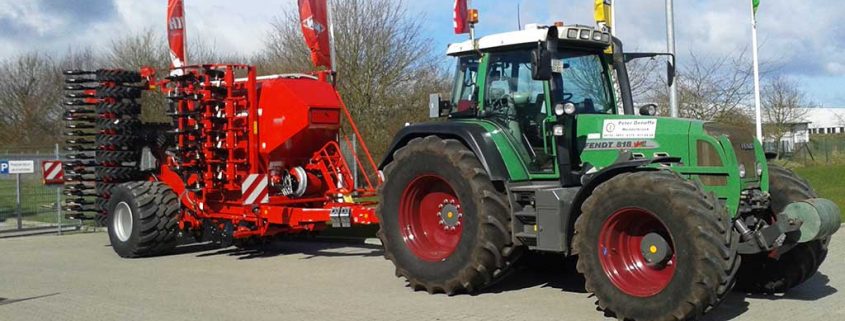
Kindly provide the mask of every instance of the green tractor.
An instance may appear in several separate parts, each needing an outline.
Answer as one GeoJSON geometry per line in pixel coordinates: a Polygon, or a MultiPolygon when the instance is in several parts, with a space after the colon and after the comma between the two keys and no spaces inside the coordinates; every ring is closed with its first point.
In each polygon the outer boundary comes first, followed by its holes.
{"type": "Polygon", "coordinates": [[[828,240],[840,225],[839,210],[831,201],[819,198],[806,181],[787,169],[769,163],[760,143],[746,129],[697,120],[655,117],[655,105],[634,108],[625,61],[650,54],[624,54],[622,44],[605,31],[585,26],[533,26],[521,31],[499,34],[451,45],[447,52],[457,60],[454,88],[449,102],[433,95],[430,108],[435,121],[409,125],[398,132],[381,165],[384,177],[377,213],[382,224],[379,233],[387,257],[413,289],[445,294],[474,293],[503,278],[523,252],[534,251],[578,256],[577,270],[585,276],[587,290],[596,296],[598,307],[622,320],[684,320],[698,317],[718,304],[732,288],[759,293],[781,293],[812,277],[826,256],[828,240]]]}

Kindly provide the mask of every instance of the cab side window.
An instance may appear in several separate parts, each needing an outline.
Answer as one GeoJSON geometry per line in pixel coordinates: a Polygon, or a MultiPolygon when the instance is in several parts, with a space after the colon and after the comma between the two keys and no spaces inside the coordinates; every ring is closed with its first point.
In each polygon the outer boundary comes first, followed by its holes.
{"type": "Polygon", "coordinates": [[[544,172],[553,170],[552,158],[547,153],[543,126],[547,113],[545,90],[545,82],[532,79],[532,69],[530,55],[530,50],[491,54],[487,72],[487,78],[484,107],[486,112],[492,115],[491,119],[505,127],[513,137],[524,149],[524,157],[530,170],[536,172],[544,172]]]}
{"type": "Polygon", "coordinates": [[[478,76],[479,58],[475,56],[458,57],[457,71],[454,82],[452,97],[452,113],[461,112],[473,111],[477,109],[478,93],[479,87],[477,83],[478,76]]]}

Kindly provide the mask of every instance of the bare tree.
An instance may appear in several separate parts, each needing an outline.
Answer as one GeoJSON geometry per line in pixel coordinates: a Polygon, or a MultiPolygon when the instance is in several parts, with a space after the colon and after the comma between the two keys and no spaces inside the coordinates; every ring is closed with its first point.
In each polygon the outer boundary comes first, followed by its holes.
{"type": "MultiPolygon", "coordinates": [[[[720,121],[742,126],[751,126],[753,122],[748,109],[753,92],[752,83],[752,73],[744,50],[739,50],[740,54],[722,57],[701,57],[692,53],[679,67],[675,81],[678,92],[679,116],[686,118],[720,121]]],[[[651,87],[650,94],[644,94],[659,104],[662,114],[668,114],[668,92],[665,81],[660,85],[651,87]]],[[[763,75],[771,72],[772,68],[767,64],[763,65],[763,75]]]]}
{"type": "Polygon", "coordinates": [[[779,152],[780,146],[780,142],[785,136],[793,131],[796,124],[803,121],[807,113],[806,108],[812,106],[797,82],[784,76],[776,76],[767,82],[763,88],[762,99],[763,114],[766,125],[765,131],[767,136],[775,142],[777,146],[775,152],[779,152]]]}
{"type": "Polygon", "coordinates": [[[27,146],[49,146],[57,138],[62,111],[59,103],[62,92],[62,77],[53,58],[37,53],[28,53],[3,61],[0,65],[3,71],[0,75],[0,107],[2,111],[0,115],[0,125],[3,129],[0,133],[0,140],[12,145],[27,146]]]}
{"type": "Polygon", "coordinates": [[[633,98],[636,103],[645,103],[654,98],[656,92],[666,89],[665,70],[664,60],[653,58],[651,59],[636,59],[631,61],[626,64],[630,86],[633,98]]]}
{"type": "MultiPolygon", "coordinates": [[[[377,157],[383,153],[394,133],[403,126],[405,121],[418,121],[426,118],[427,93],[448,91],[448,78],[441,67],[443,62],[433,46],[432,40],[418,31],[425,20],[421,15],[409,13],[404,1],[388,0],[342,0],[334,2],[334,14],[338,77],[338,88],[377,157]]],[[[309,52],[303,40],[297,11],[291,10],[276,18],[264,50],[255,60],[261,72],[300,72],[312,69],[309,52]]]]}

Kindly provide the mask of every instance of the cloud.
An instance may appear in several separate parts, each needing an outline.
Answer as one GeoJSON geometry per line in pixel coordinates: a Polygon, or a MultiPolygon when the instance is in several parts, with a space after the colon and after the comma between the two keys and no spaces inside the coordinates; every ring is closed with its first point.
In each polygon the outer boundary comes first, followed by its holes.
{"type": "MultiPolygon", "coordinates": [[[[99,49],[109,45],[113,40],[126,34],[150,29],[165,32],[166,0],[39,0],[0,0],[0,59],[24,52],[33,51],[61,54],[70,48],[89,47],[99,49]]],[[[272,18],[296,4],[291,0],[275,0],[249,1],[213,0],[186,1],[186,16],[189,39],[202,38],[205,43],[216,45],[220,51],[248,55],[261,49],[272,18]]]]}
{"type": "MultiPolygon", "coordinates": [[[[0,0],[0,59],[29,50],[59,54],[73,47],[103,48],[117,37],[146,29],[160,30],[164,33],[166,0],[0,0]]],[[[779,72],[804,80],[807,90],[818,97],[833,97],[815,86],[806,86],[824,79],[840,87],[845,83],[845,56],[838,53],[845,51],[845,31],[839,21],[845,14],[845,6],[806,1],[768,0],[761,3],[759,16],[760,59],[780,65],[779,72]]],[[[248,55],[262,49],[272,19],[295,6],[295,0],[234,1],[230,0],[198,0],[185,2],[189,39],[201,38],[223,52],[248,55]]],[[[700,56],[724,56],[737,55],[750,47],[750,4],[748,0],[704,0],[700,1],[675,1],[677,49],[681,66],[692,51],[700,56]]],[[[627,50],[648,51],[663,51],[666,47],[665,12],[663,0],[617,0],[617,35],[625,42],[627,50]]],[[[593,0],[520,0],[521,20],[523,24],[534,22],[548,24],[558,20],[570,24],[593,25],[593,0]]],[[[466,40],[466,35],[452,35],[452,2],[448,0],[401,0],[407,5],[409,14],[418,15],[426,20],[421,30],[409,31],[425,33],[435,40],[436,47],[445,50],[447,43],[466,40]]],[[[481,35],[515,30],[517,26],[516,0],[477,0],[472,3],[481,13],[478,31],[481,35]]]]}
{"type": "MultiPolygon", "coordinates": [[[[829,105],[840,104],[845,105],[845,101],[821,90],[816,84],[822,79],[832,86],[841,87],[845,84],[845,55],[840,55],[845,49],[845,32],[840,21],[845,14],[845,6],[807,1],[767,0],[762,3],[758,14],[760,55],[761,61],[776,65],[778,72],[801,79],[805,89],[829,105]]],[[[737,56],[751,49],[751,9],[749,0],[707,0],[703,1],[675,1],[675,30],[679,66],[683,67],[684,61],[689,61],[690,53],[703,57],[724,57],[737,56]]],[[[625,44],[626,51],[666,51],[666,39],[665,1],[659,0],[616,0],[617,35],[625,44]]],[[[521,0],[522,23],[534,22],[549,24],[555,21],[563,21],[568,24],[594,25],[592,0],[521,0]]],[[[474,1],[481,11],[480,34],[486,34],[514,30],[516,23],[516,1],[474,1]]],[[[436,0],[417,0],[433,7],[436,0]]],[[[452,41],[464,40],[464,37],[442,37],[452,41]]],[[[450,8],[440,8],[447,12],[450,8]]],[[[436,22],[436,26],[445,22],[436,22]]],[[[750,63],[750,52],[747,56],[750,63]]]]}
{"type": "Polygon", "coordinates": [[[73,39],[75,32],[87,33],[88,29],[95,28],[96,24],[112,21],[115,11],[114,3],[110,1],[81,1],[77,0],[55,1],[39,0],[35,1],[6,1],[0,7],[0,53],[3,57],[9,54],[32,50],[40,50],[46,44],[61,43],[63,39],[73,39]]]}

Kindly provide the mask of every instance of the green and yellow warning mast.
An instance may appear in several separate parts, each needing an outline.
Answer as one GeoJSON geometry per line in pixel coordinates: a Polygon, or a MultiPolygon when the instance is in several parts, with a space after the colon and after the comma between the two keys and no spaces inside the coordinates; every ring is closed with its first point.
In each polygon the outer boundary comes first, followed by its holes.
{"type": "MultiPolygon", "coordinates": [[[[614,23],[613,18],[612,0],[595,0],[594,5],[594,18],[598,27],[602,30],[613,34],[613,25],[614,23]]],[[[612,54],[613,50],[613,46],[611,44],[606,51],[607,54],[612,54]]]]}

